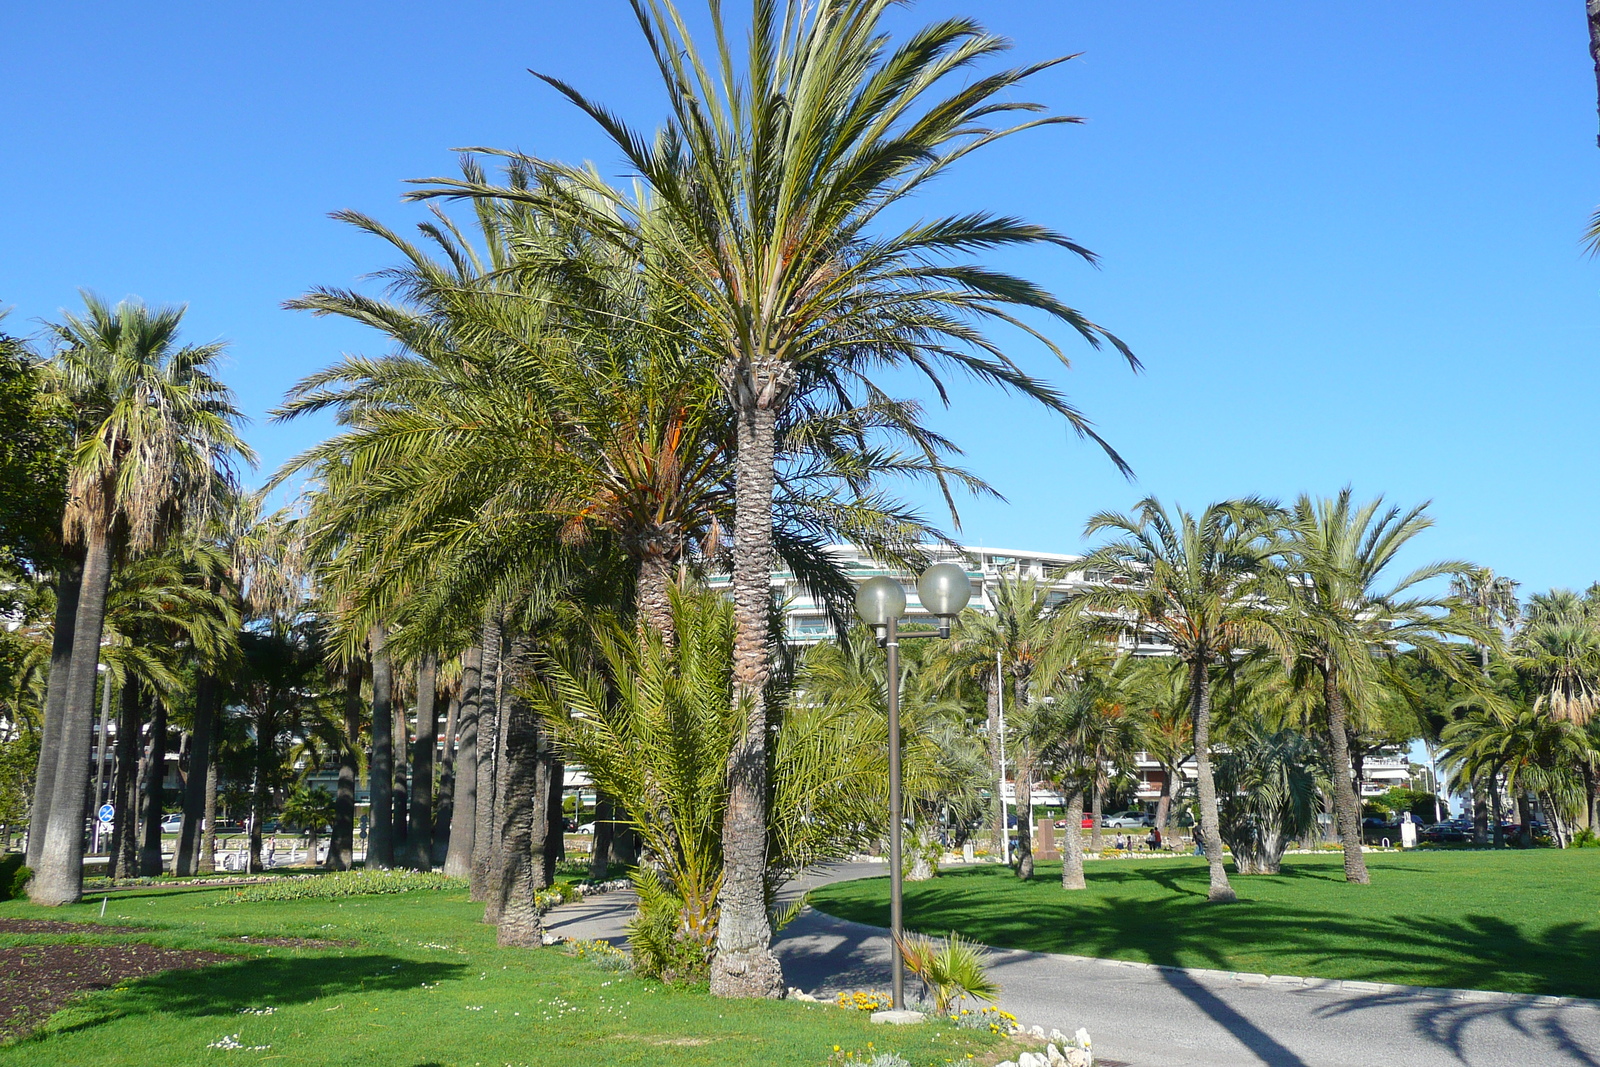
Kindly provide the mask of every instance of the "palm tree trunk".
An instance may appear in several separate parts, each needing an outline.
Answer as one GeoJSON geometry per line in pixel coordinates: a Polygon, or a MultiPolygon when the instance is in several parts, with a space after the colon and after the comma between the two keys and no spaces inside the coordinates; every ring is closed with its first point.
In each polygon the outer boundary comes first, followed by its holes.
{"type": "Polygon", "coordinates": [[[1364,860],[1360,806],[1351,775],[1351,763],[1347,729],[1348,719],[1337,667],[1330,663],[1323,663],[1324,692],[1330,748],[1336,817],[1343,849],[1345,876],[1348,883],[1369,884],[1370,877],[1364,860]]]}
{"type": "Polygon", "coordinates": [[[770,636],[773,508],[776,442],[776,399],[766,395],[752,395],[747,381],[739,385],[732,582],[736,634],[733,661],[733,696],[745,710],[745,729],[735,742],[727,764],[728,797],[722,843],[724,871],[716,952],[711,968],[710,987],[712,994],[727,997],[782,997],[785,987],[781,966],[769,949],[772,934],[766,899],[768,770],[766,686],[770,675],[770,636]]]}
{"type": "Polygon", "coordinates": [[[1097,759],[1094,769],[1092,807],[1092,820],[1090,850],[1097,853],[1103,850],[1103,834],[1102,830],[1104,795],[1104,777],[1100,763],[1097,759]]]}
{"type": "Polygon", "coordinates": [[[25,863],[31,869],[38,869],[43,848],[55,780],[56,760],[61,751],[65,703],[69,687],[76,615],[82,576],[82,561],[73,558],[66,560],[56,582],[56,597],[49,677],[40,750],[36,770],[25,863]]]}
{"type": "Polygon", "coordinates": [[[255,765],[251,798],[251,810],[248,870],[252,873],[259,873],[266,870],[262,855],[263,825],[267,817],[270,797],[269,774],[269,753],[273,753],[273,734],[263,730],[258,722],[255,749],[255,765]]]}
{"type": "Polygon", "coordinates": [[[1169,837],[1171,830],[1172,816],[1176,801],[1181,791],[1181,763],[1164,767],[1164,780],[1157,811],[1156,824],[1160,829],[1163,839],[1169,837]]]}
{"type": "Polygon", "coordinates": [[[1489,814],[1482,775],[1474,775],[1470,781],[1473,809],[1473,840],[1476,845],[1483,846],[1489,842],[1489,814]]]}
{"type": "MultiPolygon", "coordinates": [[[[534,801],[527,795],[537,769],[517,762],[533,758],[526,752],[513,749],[513,744],[530,745],[535,742],[525,737],[514,737],[514,730],[525,730],[525,724],[519,721],[521,702],[514,691],[531,656],[532,644],[528,635],[518,633],[508,641],[500,666],[498,727],[495,774],[495,831],[488,870],[485,904],[485,923],[498,926],[507,897],[508,887],[518,873],[507,874],[507,859],[514,847],[506,841],[506,828],[527,815],[534,801]]],[[[519,847],[526,849],[530,837],[522,837],[519,847]]]]}
{"type": "Polygon", "coordinates": [[[385,647],[386,633],[382,625],[372,627],[368,640],[372,671],[372,749],[369,761],[369,830],[366,861],[367,868],[388,868],[394,865],[393,802],[393,771],[392,698],[393,686],[392,665],[385,647]]]}
{"type": "Polygon", "coordinates": [[[359,660],[353,660],[345,666],[344,725],[335,798],[335,807],[326,865],[330,870],[345,871],[353,869],[354,859],[356,794],[359,771],[359,748],[361,727],[361,692],[363,673],[359,660]]]}
{"type": "Polygon", "coordinates": [[[433,771],[437,745],[437,654],[431,650],[423,653],[418,666],[416,736],[412,769],[408,846],[411,866],[419,870],[431,870],[433,846],[433,771]]]}
{"type": "Polygon", "coordinates": [[[1197,658],[1190,665],[1190,710],[1194,729],[1200,815],[1198,833],[1208,863],[1210,879],[1208,899],[1214,902],[1231,902],[1237,899],[1227,877],[1223,857],[1218,802],[1209,744],[1211,709],[1211,689],[1207,663],[1197,658]]]}
{"type": "Polygon", "coordinates": [[[594,831],[592,837],[592,848],[589,871],[589,878],[593,881],[603,880],[608,873],[613,835],[613,804],[609,797],[597,792],[596,798],[594,831]]]}
{"type": "Polygon", "coordinates": [[[496,782],[500,716],[499,712],[500,680],[502,660],[502,636],[499,614],[486,611],[483,629],[483,666],[478,718],[476,811],[473,835],[469,898],[483,903],[488,898],[489,876],[498,847],[498,825],[496,819],[496,782]]]}
{"type": "Polygon", "coordinates": [[[141,809],[143,825],[143,840],[139,858],[139,872],[141,877],[157,877],[164,871],[161,825],[163,814],[164,787],[167,741],[168,709],[164,699],[157,697],[153,702],[147,771],[141,809]]]}
{"type": "Polygon", "coordinates": [[[452,806],[447,850],[444,859],[444,873],[452,877],[470,878],[478,811],[478,735],[483,668],[483,647],[476,644],[464,653],[458,717],[458,739],[454,756],[452,806]]]}
{"type": "Polygon", "coordinates": [[[497,944],[508,946],[539,946],[543,933],[536,901],[536,893],[545,886],[545,845],[548,839],[549,819],[547,810],[548,782],[547,739],[543,738],[533,711],[523,699],[513,697],[506,709],[507,728],[504,756],[501,855],[491,901],[497,927],[497,944]]]}
{"type": "Polygon", "coordinates": [[[202,671],[196,675],[194,727],[190,734],[188,772],[184,782],[183,817],[173,870],[178,875],[190,876],[197,872],[196,859],[205,820],[206,784],[213,758],[213,732],[217,686],[216,677],[202,671]]]}
{"type": "Polygon", "coordinates": [[[134,855],[131,845],[136,824],[138,770],[141,756],[140,737],[142,726],[139,682],[130,676],[125,679],[120,693],[116,748],[116,766],[113,785],[114,829],[109,862],[109,872],[113,878],[131,877],[134,872],[134,855]]]}
{"type": "Polygon", "coordinates": [[[555,754],[553,746],[547,742],[544,747],[547,753],[544,757],[547,786],[546,816],[547,834],[544,852],[544,886],[554,885],[557,872],[557,864],[565,859],[564,764],[555,754]]]}
{"type": "Polygon", "coordinates": [[[27,889],[33,903],[52,905],[77,902],[82,896],[83,825],[89,792],[89,759],[95,711],[95,694],[108,588],[116,552],[110,529],[98,529],[90,533],[74,623],[67,691],[62,702],[61,725],[42,851],[27,889]]]}
{"type": "Polygon", "coordinates": [[[1515,799],[1518,814],[1519,828],[1517,839],[1517,847],[1526,849],[1533,847],[1532,816],[1532,810],[1528,792],[1524,789],[1519,789],[1516,794],[1515,799]]]}
{"type": "Polygon", "coordinates": [[[1080,890],[1086,888],[1084,869],[1084,850],[1081,827],[1083,812],[1083,793],[1081,787],[1071,787],[1068,792],[1065,818],[1066,824],[1063,849],[1062,888],[1066,890],[1080,890]]]}
{"type": "Polygon", "coordinates": [[[656,633],[670,646],[676,643],[675,621],[672,612],[670,589],[672,584],[673,564],[664,553],[647,550],[640,560],[636,586],[636,611],[639,624],[656,633]]]}
{"type": "Polygon", "coordinates": [[[445,722],[445,728],[440,747],[440,762],[434,814],[432,864],[437,867],[444,863],[449,849],[451,828],[454,815],[456,780],[456,740],[461,704],[460,695],[458,691],[450,697],[445,722]]]}
{"type": "Polygon", "coordinates": [[[408,823],[411,769],[409,763],[410,755],[411,733],[404,698],[393,701],[392,728],[394,763],[392,791],[393,802],[392,831],[396,864],[407,864],[411,856],[409,838],[410,827],[408,823]]]}
{"type": "Polygon", "coordinates": [[[213,710],[213,754],[207,765],[204,780],[204,803],[200,849],[196,864],[196,874],[212,874],[215,869],[216,813],[219,778],[219,762],[216,754],[220,749],[222,734],[220,713],[213,710]]]}
{"type": "Polygon", "coordinates": [[[1504,840],[1503,817],[1499,773],[1500,769],[1498,765],[1491,769],[1488,781],[1491,803],[1491,812],[1493,824],[1492,831],[1492,847],[1497,850],[1502,849],[1505,844],[1504,840]]]}
{"type": "Polygon", "coordinates": [[[1025,747],[1019,746],[1016,761],[1015,803],[1017,830],[1016,872],[1019,879],[1030,880],[1034,870],[1034,860],[1032,844],[1032,820],[1031,789],[1033,768],[1031,755],[1025,747]]]}

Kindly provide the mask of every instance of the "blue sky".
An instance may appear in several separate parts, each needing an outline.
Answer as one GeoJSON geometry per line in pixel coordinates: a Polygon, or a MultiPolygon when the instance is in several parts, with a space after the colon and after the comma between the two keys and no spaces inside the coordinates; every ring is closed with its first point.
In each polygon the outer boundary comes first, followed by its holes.
{"type": "MultiPolygon", "coordinates": [[[[1033,133],[981,155],[917,206],[929,214],[980,207],[1022,214],[1066,231],[1102,256],[1098,271],[1057,253],[1005,258],[1129,341],[1147,365],[1141,376],[1077,344],[1070,373],[1022,338],[1006,338],[1019,363],[1055,377],[1137,469],[1131,486],[1093,449],[1018,402],[970,387],[937,419],[1010,502],[965,505],[965,538],[994,545],[1073,551],[1087,515],[1152,493],[1192,505],[1239,493],[1333,492],[1345,484],[1407,504],[1431,498],[1438,525],[1419,546],[1421,556],[1470,558],[1524,581],[1526,591],[1600,579],[1600,500],[1593,491],[1600,265],[1584,256],[1578,237],[1600,194],[1594,89],[1580,7],[1564,4],[1155,4],[938,0],[896,15],[901,25],[966,10],[1016,41],[1019,60],[1084,53],[1037,79],[1032,97],[1087,122],[1033,133]]],[[[229,377],[255,421],[249,432],[268,470],[327,430],[326,424],[271,425],[262,417],[293,381],[345,351],[382,347],[354,328],[279,309],[313,284],[347,285],[387,263],[381,247],[327,219],[327,211],[354,207],[401,226],[422,216],[400,200],[404,179],[451,172],[454,147],[483,143],[617,168],[617,159],[582,118],[525,72],[529,66],[565,77],[647,127],[662,107],[623,0],[536,3],[187,5],[13,4],[0,9],[0,205],[0,304],[16,308],[6,327],[18,333],[76,303],[76,289],[189,305],[189,337],[232,341],[229,377]]]]}

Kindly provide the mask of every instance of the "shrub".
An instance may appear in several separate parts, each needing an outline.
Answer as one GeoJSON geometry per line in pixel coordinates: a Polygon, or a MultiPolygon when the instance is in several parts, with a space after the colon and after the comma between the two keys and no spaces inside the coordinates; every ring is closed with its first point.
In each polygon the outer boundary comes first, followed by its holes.
{"type": "Polygon", "coordinates": [[[1570,846],[1578,848],[1600,847],[1600,839],[1590,827],[1582,827],[1572,836],[1570,846]]]}
{"type": "Polygon", "coordinates": [[[921,980],[925,988],[934,998],[936,1013],[947,1016],[967,998],[993,1003],[999,992],[999,987],[987,973],[988,955],[978,944],[964,939],[953,932],[943,941],[913,934],[904,937],[897,943],[907,968],[921,980]]]}
{"type": "Polygon", "coordinates": [[[685,922],[685,901],[669,887],[656,871],[636,871],[632,879],[638,896],[638,910],[628,926],[628,937],[635,971],[645,977],[657,978],[669,984],[690,984],[708,979],[715,927],[708,924],[685,922]]]}
{"type": "Polygon", "coordinates": [[[367,895],[404,893],[416,891],[458,889],[465,888],[465,881],[436,873],[401,870],[360,870],[282,879],[271,883],[246,887],[227,894],[212,905],[291,900],[324,900],[367,895]]]}
{"type": "Polygon", "coordinates": [[[0,858],[0,901],[21,897],[25,893],[25,888],[33,873],[25,864],[25,855],[21,853],[9,853],[0,858]]]}
{"type": "Polygon", "coordinates": [[[568,956],[589,961],[603,970],[614,972],[626,971],[632,966],[628,953],[607,942],[598,940],[568,942],[564,950],[568,956]]]}

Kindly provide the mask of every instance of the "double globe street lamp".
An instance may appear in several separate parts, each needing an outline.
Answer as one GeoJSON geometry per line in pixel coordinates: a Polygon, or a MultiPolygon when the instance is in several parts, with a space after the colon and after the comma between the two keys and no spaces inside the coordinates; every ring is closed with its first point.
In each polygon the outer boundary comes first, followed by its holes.
{"type": "MultiPolygon", "coordinates": [[[[906,609],[906,595],[899,581],[881,575],[865,581],[856,592],[856,611],[861,620],[876,631],[887,658],[887,703],[890,789],[889,806],[890,849],[893,1010],[904,1010],[904,964],[900,948],[903,935],[902,896],[902,845],[903,815],[899,700],[898,623],[906,609]]],[[[950,635],[950,620],[967,606],[971,595],[970,580],[964,568],[954,563],[939,563],[927,569],[916,583],[921,606],[938,620],[937,637],[947,639],[950,635]]],[[[906,639],[936,636],[925,632],[904,635],[906,639]]]]}

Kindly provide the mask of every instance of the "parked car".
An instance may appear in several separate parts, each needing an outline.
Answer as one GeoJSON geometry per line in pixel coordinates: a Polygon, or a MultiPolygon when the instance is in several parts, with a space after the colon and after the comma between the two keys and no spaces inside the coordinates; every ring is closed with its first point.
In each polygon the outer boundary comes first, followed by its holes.
{"type": "Polygon", "coordinates": [[[1420,840],[1435,843],[1463,843],[1470,839],[1471,831],[1450,823],[1436,823],[1422,830],[1418,835],[1420,840]]]}
{"type": "Polygon", "coordinates": [[[167,814],[161,819],[160,828],[161,832],[165,834],[175,834],[180,832],[182,825],[182,814],[167,814]]]}
{"type": "Polygon", "coordinates": [[[579,834],[586,834],[591,835],[596,832],[596,824],[592,822],[578,827],[575,832],[579,834]]]}
{"type": "Polygon", "coordinates": [[[1153,825],[1153,820],[1147,813],[1140,811],[1123,811],[1104,817],[1102,821],[1102,827],[1122,829],[1148,827],[1153,825]]]}

